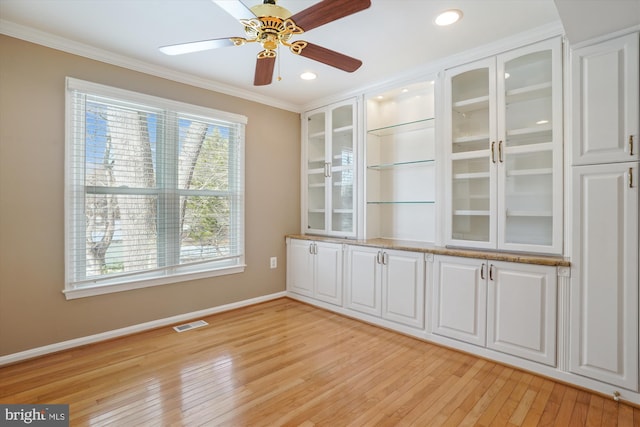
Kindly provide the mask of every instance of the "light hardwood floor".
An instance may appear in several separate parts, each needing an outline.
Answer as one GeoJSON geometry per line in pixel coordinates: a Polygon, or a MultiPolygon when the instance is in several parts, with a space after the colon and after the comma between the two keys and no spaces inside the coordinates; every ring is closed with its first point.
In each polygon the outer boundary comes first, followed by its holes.
{"type": "Polygon", "coordinates": [[[218,426],[320,426],[481,425],[640,426],[640,409],[524,372],[375,327],[288,299],[285,298],[204,318],[210,325],[179,334],[168,327],[79,348],[0,368],[0,403],[69,403],[72,426],[218,426]]]}

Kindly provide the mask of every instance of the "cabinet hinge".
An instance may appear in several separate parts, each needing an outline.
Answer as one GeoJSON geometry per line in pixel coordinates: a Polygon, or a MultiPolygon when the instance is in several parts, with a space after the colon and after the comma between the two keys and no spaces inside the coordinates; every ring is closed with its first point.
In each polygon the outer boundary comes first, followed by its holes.
{"type": "Polygon", "coordinates": [[[557,276],[560,277],[570,278],[571,276],[571,271],[570,267],[566,267],[560,266],[558,267],[557,268],[557,276]]]}

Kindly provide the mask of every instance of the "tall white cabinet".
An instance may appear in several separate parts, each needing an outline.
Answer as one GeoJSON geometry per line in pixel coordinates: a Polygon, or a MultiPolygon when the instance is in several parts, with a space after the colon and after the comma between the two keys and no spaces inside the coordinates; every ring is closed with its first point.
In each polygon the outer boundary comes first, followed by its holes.
{"type": "Polygon", "coordinates": [[[355,189],[357,137],[357,99],[351,99],[305,113],[302,118],[302,125],[304,140],[302,153],[303,161],[302,177],[304,190],[302,196],[303,201],[302,232],[332,236],[349,237],[356,237],[357,200],[355,189]]]}
{"type": "Polygon", "coordinates": [[[570,296],[570,370],[577,374],[635,391],[639,391],[639,262],[639,203],[640,171],[637,141],[638,137],[639,93],[639,43],[638,32],[625,36],[575,50],[571,54],[572,98],[572,142],[573,146],[572,191],[573,222],[572,235],[572,266],[570,296]]]}
{"type": "Polygon", "coordinates": [[[562,49],[561,40],[557,38],[510,51],[494,57],[446,70],[445,75],[445,114],[443,118],[445,133],[445,244],[456,246],[558,254],[562,252],[562,49]]]}

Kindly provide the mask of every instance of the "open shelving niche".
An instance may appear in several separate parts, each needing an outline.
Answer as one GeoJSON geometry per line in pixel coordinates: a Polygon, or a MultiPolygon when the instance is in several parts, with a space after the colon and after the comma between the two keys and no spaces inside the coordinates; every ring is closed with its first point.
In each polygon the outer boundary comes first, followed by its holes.
{"type": "Polygon", "coordinates": [[[367,98],[366,103],[366,238],[384,238],[425,242],[435,242],[436,203],[435,194],[436,161],[435,154],[434,81],[425,81],[396,88],[367,98]]]}

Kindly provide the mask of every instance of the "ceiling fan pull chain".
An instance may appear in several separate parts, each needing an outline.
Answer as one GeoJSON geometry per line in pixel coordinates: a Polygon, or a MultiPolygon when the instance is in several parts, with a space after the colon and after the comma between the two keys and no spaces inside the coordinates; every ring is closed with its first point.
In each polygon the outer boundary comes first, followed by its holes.
{"type": "Polygon", "coordinates": [[[277,48],[278,52],[277,55],[278,71],[278,75],[277,80],[280,81],[282,80],[280,68],[280,43],[277,48]]]}

